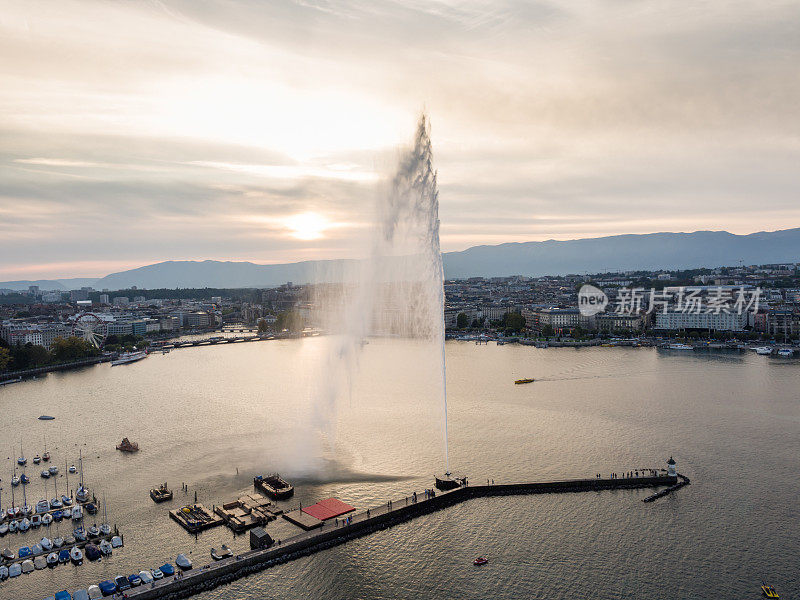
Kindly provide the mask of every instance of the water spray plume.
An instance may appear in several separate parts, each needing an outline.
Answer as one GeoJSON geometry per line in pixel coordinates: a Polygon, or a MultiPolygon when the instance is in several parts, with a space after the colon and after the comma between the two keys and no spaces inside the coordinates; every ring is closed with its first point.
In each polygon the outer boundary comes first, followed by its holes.
{"type": "Polygon", "coordinates": [[[316,285],[311,286],[310,301],[316,325],[330,332],[331,348],[325,358],[314,394],[310,436],[334,441],[337,405],[352,388],[352,382],[366,338],[370,336],[390,336],[421,340],[433,351],[430,359],[441,376],[437,394],[444,411],[444,449],[446,470],[449,474],[443,309],[444,305],[443,272],[439,235],[437,174],[434,169],[429,122],[424,113],[420,118],[412,146],[401,153],[398,166],[385,191],[379,195],[375,213],[375,224],[365,260],[351,262],[339,273],[319,272],[316,285]]]}

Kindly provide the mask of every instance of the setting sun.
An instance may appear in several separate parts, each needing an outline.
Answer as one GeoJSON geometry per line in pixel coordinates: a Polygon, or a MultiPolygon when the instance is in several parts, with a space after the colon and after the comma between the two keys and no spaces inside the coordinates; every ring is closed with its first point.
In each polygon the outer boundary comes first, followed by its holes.
{"type": "Polygon", "coordinates": [[[320,238],[325,230],[331,227],[331,223],[326,218],[316,213],[310,212],[306,212],[288,217],[285,221],[285,225],[291,232],[292,237],[303,240],[312,240],[320,238]]]}

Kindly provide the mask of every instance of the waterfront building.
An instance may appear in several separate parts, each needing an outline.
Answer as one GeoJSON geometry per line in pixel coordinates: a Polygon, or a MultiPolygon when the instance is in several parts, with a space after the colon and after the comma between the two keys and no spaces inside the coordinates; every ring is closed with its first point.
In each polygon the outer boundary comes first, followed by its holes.
{"type": "Polygon", "coordinates": [[[723,331],[743,331],[748,323],[748,314],[744,312],[740,314],[736,312],[707,313],[703,312],[687,312],[671,310],[660,311],[655,314],[655,323],[654,328],[658,330],[685,330],[689,329],[723,331]]]}

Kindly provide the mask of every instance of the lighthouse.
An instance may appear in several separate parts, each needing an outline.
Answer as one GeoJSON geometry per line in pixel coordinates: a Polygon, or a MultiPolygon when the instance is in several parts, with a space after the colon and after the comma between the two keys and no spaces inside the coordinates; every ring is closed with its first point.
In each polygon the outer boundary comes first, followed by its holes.
{"type": "Polygon", "coordinates": [[[676,463],[672,455],[667,462],[668,467],[667,472],[668,477],[677,477],[677,468],[676,463]]]}

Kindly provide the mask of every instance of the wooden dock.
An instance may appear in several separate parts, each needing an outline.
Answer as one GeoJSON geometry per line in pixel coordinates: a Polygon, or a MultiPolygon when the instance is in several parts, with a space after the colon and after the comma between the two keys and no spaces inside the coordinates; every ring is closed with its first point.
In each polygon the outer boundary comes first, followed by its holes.
{"type": "MultiPolygon", "coordinates": [[[[474,498],[514,495],[581,492],[668,487],[678,483],[678,477],[665,475],[604,479],[600,478],[544,482],[479,485],[466,485],[450,491],[419,492],[353,513],[348,520],[322,521],[312,529],[278,542],[270,547],[255,549],[184,573],[179,580],[172,577],[157,581],[153,587],[140,587],[127,592],[127,597],[141,600],[172,599],[185,598],[273,566],[343,543],[347,541],[474,498]]],[[[295,510],[285,516],[295,516],[295,510]]]]}
{"type": "Polygon", "coordinates": [[[169,511],[170,517],[191,533],[195,533],[224,524],[223,518],[199,503],[195,503],[180,508],[169,511]]]}
{"type": "Polygon", "coordinates": [[[215,507],[214,512],[223,519],[226,525],[236,533],[242,532],[257,526],[266,524],[270,521],[275,519],[284,512],[275,506],[263,495],[254,493],[245,495],[234,501],[215,507]]]}

